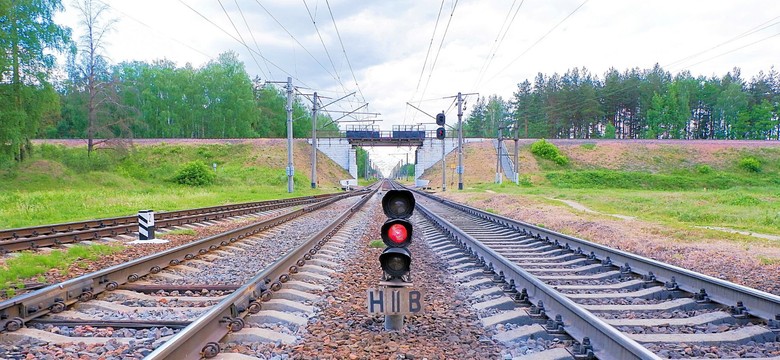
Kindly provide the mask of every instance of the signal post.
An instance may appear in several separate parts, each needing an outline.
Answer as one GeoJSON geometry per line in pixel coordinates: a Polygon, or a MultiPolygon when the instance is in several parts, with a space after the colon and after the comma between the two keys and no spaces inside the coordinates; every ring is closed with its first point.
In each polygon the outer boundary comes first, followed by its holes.
{"type": "Polygon", "coordinates": [[[412,289],[413,284],[410,277],[411,263],[411,253],[407,248],[411,241],[413,233],[413,227],[409,220],[415,207],[415,200],[413,194],[407,190],[389,190],[382,199],[383,210],[388,219],[381,227],[381,238],[387,247],[380,256],[379,260],[383,273],[377,289],[368,289],[367,300],[368,313],[385,314],[385,330],[403,330],[404,314],[420,313],[422,309],[422,292],[412,289]]]}

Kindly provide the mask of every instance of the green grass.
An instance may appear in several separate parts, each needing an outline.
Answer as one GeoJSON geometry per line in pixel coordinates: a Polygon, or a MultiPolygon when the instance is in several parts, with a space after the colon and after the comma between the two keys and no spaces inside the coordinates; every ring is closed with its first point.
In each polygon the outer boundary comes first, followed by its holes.
{"type": "Polygon", "coordinates": [[[173,230],[166,233],[165,235],[185,235],[194,236],[198,234],[194,231],[195,230],[190,229],[176,229],[178,230],[173,230]]]}
{"type": "MultiPolygon", "coordinates": [[[[41,275],[52,269],[57,269],[61,271],[66,271],[71,264],[80,260],[95,260],[108,255],[121,251],[125,247],[112,245],[78,245],[71,247],[66,250],[55,250],[47,254],[37,254],[30,252],[20,252],[17,256],[9,258],[0,272],[0,290],[5,290],[7,295],[9,294],[9,289],[19,289],[23,288],[22,279],[38,278],[39,282],[41,279],[41,275]]],[[[16,292],[10,291],[11,295],[16,292]]]]}
{"type": "Polygon", "coordinates": [[[655,190],[672,191],[702,189],[727,189],[739,186],[763,186],[780,185],[780,178],[776,177],[729,173],[718,171],[705,172],[679,171],[672,173],[664,174],[644,172],[605,170],[586,170],[582,171],[563,171],[547,172],[546,178],[552,186],[561,188],[618,189],[655,190]]]}
{"type": "MultiPolygon", "coordinates": [[[[294,177],[295,193],[287,193],[287,178],[283,168],[279,169],[261,164],[277,161],[262,158],[271,156],[271,152],[258,151],[247,144],[182,146],[182,145],[140,146],[125,154],[108,150],[96,151],[88,158],[85,149],[51,145],[36,146],[33,159],[0,170],[0,229],[100,218],[132,215],[141,209],[152,209],[159,212],[232,203],[311,195],[332,192],[337,189],[310,189],[310,179],[300,172],[294,177]],[[171,180],[185,162],[200,160],[211,166],[212,162],[218,164],[215,184],[207,186],[189,186],[176,184],[171,180]]],[[[279,163],[286,164],[285,159],[279,159],[279,163]]]]}
{"type": "Polygon", "coordinates": [[[385,245],[383,241],[381,240],[373,240],[369,243],[369,247],[374,248],[381,248],[385,247],[385,245]]]}
{"type": "MultiPolygon", "coordinates": [[[[564,199],[576,201],[595,211],[606,214],[616,214],[636,217],[641,220],[664,224],[673,229],[690,229],[696,226],[716,226],[767,234],[780,235],[780,186],[767,186],[751,187],[741,186],[725,189],[659,190],[586,187],[562,189],[548,184],[529,187],[501,184],[475,184],[474,191],[482,193],[487,190],[510,195],[529,198],[532,202],[564,207],[569,206],[551,199],[564,199]]],[[[711,231],[708,235],[731,239],[739,239],[745,241],[769,242],[764,240],[741,235],[711,231]]]]}

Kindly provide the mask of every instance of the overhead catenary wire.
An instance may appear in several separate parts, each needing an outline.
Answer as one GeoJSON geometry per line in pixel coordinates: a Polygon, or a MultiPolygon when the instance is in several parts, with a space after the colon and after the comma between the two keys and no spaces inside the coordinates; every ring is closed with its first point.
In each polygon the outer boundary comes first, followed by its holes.
{"type": "Polygon", "coordinates": [[[258,0],[255,0],[256,2],[276,23],[278,25],[289,35],[291,39],[299,45],[319,66],[335,80],[338,82],[340,80],[332,73],[311,53],[291,32],[258,0]]]}
{"type": "MultiPolygon", "coordinates": [[[[242,9],[239,5],[238,0],[234,0],[236,6],[240,13],[244,23],[252,39],[255,46],[260,54],[262,55],[262,52],[253,32],[251,30],[242,9]]],[[[267,62],[263,56],[263,60],[269,75],[269,78],[274,77],[267,62]]]]}
{"type": "Polygon", "coordinates": [[[318,26],[317,27],[316,21],[308,6],[306,0],[303,0],[304,5],[311,21],[314,26],[316,32],[325,52],[328,59],[333,69],[337,79],[343,86],[340,76],[331,56],[328,50],[318,26]]]}
{"type": "Polygon", "coordinates": [[[442,0],[440,6],[436,21],[434,25],[433,33],[432,33],[428,48],[426,52],[425,58],[422,66],[416,87],[415,91],[415,95],[418,90],[422,80],[429,56],[431,51],[440,19],[442,12],[444,6],[445,0],[442,0]]]}
{"type": "Polygon", "coordinates": [[[509,17],[516,2],[515,0],[507,13],[507,15],[502,24],[492,46],[481,67],[474,85],[475,88],[478,87],[487,70],[490,66],[508,33],[518,14],[520,9],[524,3],[524,0],[522,0],[515,10],[510,21],[509,17]],[[509,25],[505,27],[508,19],[509,21],[509,25]],[[501,34],[503,29],[503,35],[501,34]]]}
{"type": "MultiPolygon", "coordinates": [[[[228,12],[224,6],[221,0],[217,0],[225,15],[241,41],[240,41],[248,50],[251,57],[263,75],[265,76],[265,73],[262,72],[262,67],[248,45],[233,21],[228,12]]],[[[243,18],[243,12],[242,15],[243,18]]],[[[240,12],[240,7],[239,10],[240,12]]]]}
{"type": "MultiPolygon", "coordinates": [[[[690,67],[721,57],[742,49],[752,46],[780,35],[780,33],[776,33],[774,34],[736,48],[711,57],[687,66],[690,67]]],[[[635,84],[624,84],[623,86],[608,92],[601,93],[601,96],[611,96],[618,93],[630,90],[639,85],[635,84]]],[[[757,32],[752,30],[760,27],[760,31],[768,27],[761,27],[765,22],[733,38],[719,44],[726,44],[745,37],[757,32]]],[[[587,100],[581,100],[576,102],[572,103],[561,109],[563,111],[570,111],[583,105],[587,100]]],[[[709,50],[685,57],[686,59],[695,57],[702,53],[709,51],[709,50]]],[[[669,67],[669,63],[661,66],[661,68],[669,67]]],[[[712,49],[719,47],[720,45],[709,48],[712,49]]]]}
{"type": "Polygon", "coordinates": [[[303,0],[304,5],[311,21],[313,25],[327,57],[332,67],[335,74],[336,78],[344,93],[348,93],[349,92],[344,84],[333,60],[327,47],[317,24],[314,16],[308,6],[306,0],[303,0]]]}
{"type": "Polygon", "coordinates": [[[451,23],[459,0],[455,0],[451,11],[450,16],[444,30],[440,44],[433,61],[431,67],[429,71],[428,78],[421,94],[420,97],[424,97],[431,79],[432,75],[434,72],[437,62],[445,41],[451,23]]]}
{"type": "MultiPolygon", "coordinates": [[[[424,75],[425,70],[429,57],[430,53],[432,49],[435,38],[435,36],[441,16],[442,12],[445,2],[445,0],[442,0],[440,6],[434,26],[430,41],[426,53],[423,64],[421,68],[420,73],[416,87],[414,92],[410,100],[411,101],[413,100],[419,90],[420,85],[424,75]]],[[[405,107],[406,110],[404,114],[403,123],[405,126],[407,116],[409,112],[409,107],[405,107]]],[[[418,101],[418,106],[419,104],[423,101],[418,101]]]]}
{"type": "Polygon", "coordinates": [[[776,25],[780,23],[780,22],[775,22],[771,24],[767,25],[766,24],[779,18],[780,16],[777,16],[752,28],[742,33],[708,48],[691,55],[682,58],[674,61],[666,65],[672,67],[689,60],[721,47],[728,44],[746,37],[776,25]]]}
{"type": "Polygon", "coordinates": [[[493,75],[488,81],[491,81],[506,70],[522,57],[526,54],[545,39],[549,35],[562,24],[572,16],[586,4],[590,1],[589,0],[585,0],[565,17],[551,28],[543,35],[527,48],[519,55],[511,61],[503,68],[493,75]]]}
{"type": "Polygon", "coordinates": [[[365,98],[356,78],[353,68],[350,61],[346,50],[341,36],[339,31],[330,5],[328,0],[326,0],[326,4],[338,38],[346,61],[351,74],[358,92],[363,102],[366,102],[365,98]]]}
{"type": "Polygon", "coordinates": [[[130,19],[147,28],[168,38],[168,39],[188,48],[208,58],[213,60],[215,58],[208,54],[203,51],[198,49],[175,38],[171,37],[167,35],[161,31],[130,15],[120,10],[101,0],[96,0],[106,6],[117,12],[121,15],[130,19]]]}
{"type": "MultiPolygon", "coordinates": [[[[240,40],[234,36],[217,24],[197,10],[192,7],[182,0],[178,1],[215,27],[219,30],[227,35],[236,41],[244,45],[240,40]]],[[[291,74],[281,67],[270,60],[266,58],[253,49],[249,48],[251,52],[253,52],[260,56],[270,64],[285,74],[293,78],[300,83],[306,86],[310,86],[296,76],[291,74]]]]}

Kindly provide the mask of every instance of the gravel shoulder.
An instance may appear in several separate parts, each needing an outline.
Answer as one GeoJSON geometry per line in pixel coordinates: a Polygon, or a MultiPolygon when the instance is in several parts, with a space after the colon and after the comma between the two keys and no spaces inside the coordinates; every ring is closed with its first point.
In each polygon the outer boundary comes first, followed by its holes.
{"type": "Polygon", "coordinates": [[[780,259],[780,248],[747,243],[740,241],[728,241],[707,238],[707,229],[671,230],[659,224],[638,220],[626,220],[614,218],[604,215],[578,211],[565,206],[555,206],[537,201],[528,197],[500,194],[491,194],[484,196],[472,193],[447,192],[438,194],[452,200],[462,202],[474,207],[494,209],[498,214],[522,221],[542,226],[556,231],[648,257],[780,296],[780,263],[763,259],[780,259]]]}
{"type": "Polygon", "coordinates": [[[345,256],[344,269],[332,275],[332,283],[320,294],[323,299],[314,305],[321,309],[316,318],[311,320],[304,331],[300,343],[293,345],[269,345],[256,351],[271,359],[456,359],[493,359],[502,358],[502,348],[481,325],[476,311],[472,309],[464,294],[452,287],[455,282],[446,271],[446,265],[424,244],[417,231],[410,249],[413,256],[412,271],[414,288],[422,289],[425,307],[423,314],[406,317],[404,331],[384,331],[384,316],[367,314],[366,305],[366,289],[377,287],[381,274],[378,258],[384,248],[372,248],[367,245],[379,237],[379,229],[384,219],[379,203],[375,201],[376,208],[371,216],[372,221],[363,236],[355,240],[353,251],[345,256]]]}

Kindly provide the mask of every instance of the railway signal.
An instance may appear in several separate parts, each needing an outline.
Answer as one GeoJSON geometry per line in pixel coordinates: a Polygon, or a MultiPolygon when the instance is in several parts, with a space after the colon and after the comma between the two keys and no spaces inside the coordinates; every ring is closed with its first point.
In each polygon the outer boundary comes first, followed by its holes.
{"type": "Polygon", "coordinates": [[[440,127],[436,129],[436,135],[437,139],[442,140],[445,138],[445,129],[444,127],[446,118],[444,112],[442,112],[436,115],[436,124],[440,127]]]}
{"type": "Polygon", "coordinates": [[[413,233],[413,228],[408,219],[412,214],[414,209],[415,203],[414,197],[410,191],[406,190],[390,190],[384,196],[382,200],[383,210],[388,219],[381,227],[381,238],[387,247],[379,257],[380,263],[384,273],[383,280],[389,281],[396,280],[404,281],[408,279],[411,263],[411,254],[407,248],[411,241],[413,233]]]}
{"type": "Polygon", "coordinates": [[[443,112],[436,115],[436,124],[439,126],[444,126],[445,124],[445,115],[443,112]]]}
{"type": "Polygon", "coordinates": [[[436,131],[436,135],[437,139],[442,140],[445,138],[445,128],[443,127],[438,127],[436,131]]]}
{"type": "Polygon", "coordinates": [[[407,190],[390,190],[382,197],[382,204],[383,210],[388,219],[381,227],[381,238],[387,247],[379,257],[380,265],[384,273],[377,289],[367,289],[367,304],[368,312],[372,314],[385,314],[385,330],[399,330],[403,329],[404,314],[414,314],[422,312],[423,308],[422,299],[422,292],[411,288],[412,284],[410,279],[411,261],[411,254],[407,247],[411,242],[413,234],[413,227],[409,220],[415,207],[415,200],[413,194],[407,190]]]}

